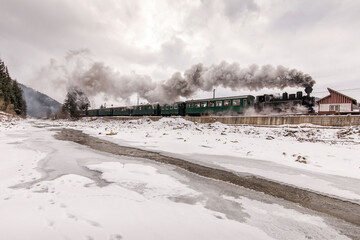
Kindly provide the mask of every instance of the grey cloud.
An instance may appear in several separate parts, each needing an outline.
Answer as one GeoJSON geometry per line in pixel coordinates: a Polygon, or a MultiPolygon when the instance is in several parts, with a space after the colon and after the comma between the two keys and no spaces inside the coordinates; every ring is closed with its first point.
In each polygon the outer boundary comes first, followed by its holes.
{"type": "Polygon", "coordinates": [[[337,5],[337,3],[333,1],[322,0],[316,1],[306,0],[304,1],[297,1],[293,3],[289,10],[278,16],[272,23],[272,29],[278,31],[294,32],[305,28],[310,28],[322,21],[337,5]]]}
{"type": "Polygon", "coordinates": [[[181,69],[185,68],[192,59],[191,54],[186,51],[184,41],[176,37],[175,37],[169,41],[163,43],[161,47],[161,51],[157,55],[161,57],[160,62],[162,65],[175,67],[177,69],[181,69]]]}
{"type": "Polygon", "coordinates": [[[186,21],[189,28],[193,29],[194,28],[202,28],[206,26],[211,23],[211,19],[215,16],[222,15],[232,22],[234,22],[242,18],[246,19],[249,14],[256,13],[260,11],[260,7],[255,0],[228,0],[224,1],[220,0],[208,1],[203,0],[199,6],[190,12],[186,21]]]}
{"type": "Polygon", "coordinates": [[[231,20],[233,21],[240,17],[242,14],[250,12],[258,12],[260,9],[259,5],[253,0],[241,0],[243,1],[235,0],[225,0],[227,1],[223,1],[224,7],[224,12],[227,17],[231,20]]]}

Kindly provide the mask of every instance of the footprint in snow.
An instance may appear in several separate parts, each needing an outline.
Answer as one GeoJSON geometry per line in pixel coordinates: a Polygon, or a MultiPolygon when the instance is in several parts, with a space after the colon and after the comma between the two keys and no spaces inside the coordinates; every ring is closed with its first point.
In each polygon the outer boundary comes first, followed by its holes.
{"type": "Polygon", "coordinates": [[[122,239],[122,236],[119,234],[113,234],[115,235],[110,235],[109,240],[118,240],[122,239]]]}
{"type": "Polygon", "coordinates": [[[67,217],[71,219],[74,219],[76,222],[78,219],[75,215],[68,213],[67,213],[67,217]]]}
{"type": "Polygon", "coordinates": [[[60,206],[62,208],[66,208],[67,206],[66,205],[61,203],[60,206]]]}
{"type": "Polygon", "coordinates": [[[47,223],[48,227],[53,227],[54,225],[54,221],[48,220],[47,219],[47,223]]]}
{"type": "Polygon", "coordinates": [[[90,220],[82,218],[70,213],[68,213],[66,214],[68,218],[73,219],[75,221],[81,220],[86,222],[92,226],[97,227],[101,227],[101,225],[97,222],[90,220]]]}
{"type": "Polygon", "coordinates": [[[86,220],[88,223],[95,227],[101,227],[101,225],[97,222],[89,220],[86,220]]]}

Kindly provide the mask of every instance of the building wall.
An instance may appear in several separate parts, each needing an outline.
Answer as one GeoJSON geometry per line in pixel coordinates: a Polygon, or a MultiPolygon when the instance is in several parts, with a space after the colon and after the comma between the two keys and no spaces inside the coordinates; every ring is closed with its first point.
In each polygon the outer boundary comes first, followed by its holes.
{"type": "Polygon", "coordinates": [[[333,103],[331,104],[319,104],[319,112],[329,112],[330,110],[330,105],[338,105],[340,106],[340,110],[338,111],[343,112],[350,112],[353,110],[351,109],[352,103],[333,103]]]}

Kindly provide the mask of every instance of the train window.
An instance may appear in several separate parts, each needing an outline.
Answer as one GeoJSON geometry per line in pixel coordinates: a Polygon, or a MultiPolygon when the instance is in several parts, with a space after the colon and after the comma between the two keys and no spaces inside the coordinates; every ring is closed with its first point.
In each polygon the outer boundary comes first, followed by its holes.
{"type": "Polygon", "coordinates": [[[207,102],[202,102],[201,105],[201,107],[207,107],[207,102]]]}
{"type": "Polygon", "coordinates": [[[233,100],[233,106],[237,106],[240,105],[240,99],[235,99],[237,100],[233,100]]]}
{"type": "Polygon", "coordinates": [[[166,109],[167,110],[169,110],[169,106],[167,104],[166,109]]]}
{"type": "Polygon", "coordinates": [[[174,106],[174,109],[178,109],[178,105],[176,103],[174,106]]]}
{"type": "Polygon", "coordinates": [[[229,106],[230,104],[230,100],[225,100],[224,102],[224,106],[229,106]]]}
{"type": "Polygon", "coordinates": [[[189,108],[194,108],[194,104],[193,103],[189,103],[189,108]]]}
{"type": "Polygon", "coordinates": [[[195,103],[195,108],[200,108],[200,103],[195,103]]]}
{"type": "Polygon", "coordinates": [[[170,109],[173,109],[173,106],[171,104],[170,109]]]}
{"type": "Polygon", "coordinates": [[[151,110],[152,108],[152,106],[149,106],[148,109],[151,110]]]}
{"type": "Polygon", "coordinates": [[[165,107],[163,106],[162,105],[161,110],[165,110],[165,107]]]}
{"type": "Polygon", "coordinates": [[[222,105],[222,101],[216,101],[216,105],[217,107],[221,107],[222,105]]]}
{"type": "Polygon", "coordinates": [[[214,101],[209,101],[209,107],[214,107],[215,105],[214,101]]]}
{"type": "Polygon", "coordinates": [[[247,106],[247,99],[243,99],[243,105],[244,107],[247,106]]]}
{"type": "Polygon", "coordinates": [[[138,107],[138,110],[142,110],[142,107],[138,107]]]}

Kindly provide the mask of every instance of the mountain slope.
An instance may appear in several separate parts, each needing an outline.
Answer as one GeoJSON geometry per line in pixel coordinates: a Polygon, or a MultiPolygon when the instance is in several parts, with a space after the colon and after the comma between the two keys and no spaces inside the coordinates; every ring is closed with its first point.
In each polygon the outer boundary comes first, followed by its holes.
{"type": "Polygon", "coordinates": [[[19,83],[19,87],[23,90],[23,93],[25,100],[27,104],[27,115],[31,117],[39,118],[46,117],[51,116],[49,115],[54,114],[61,108],[62,104],[60,103],[48,96],[31,88],[19,83]]]}

